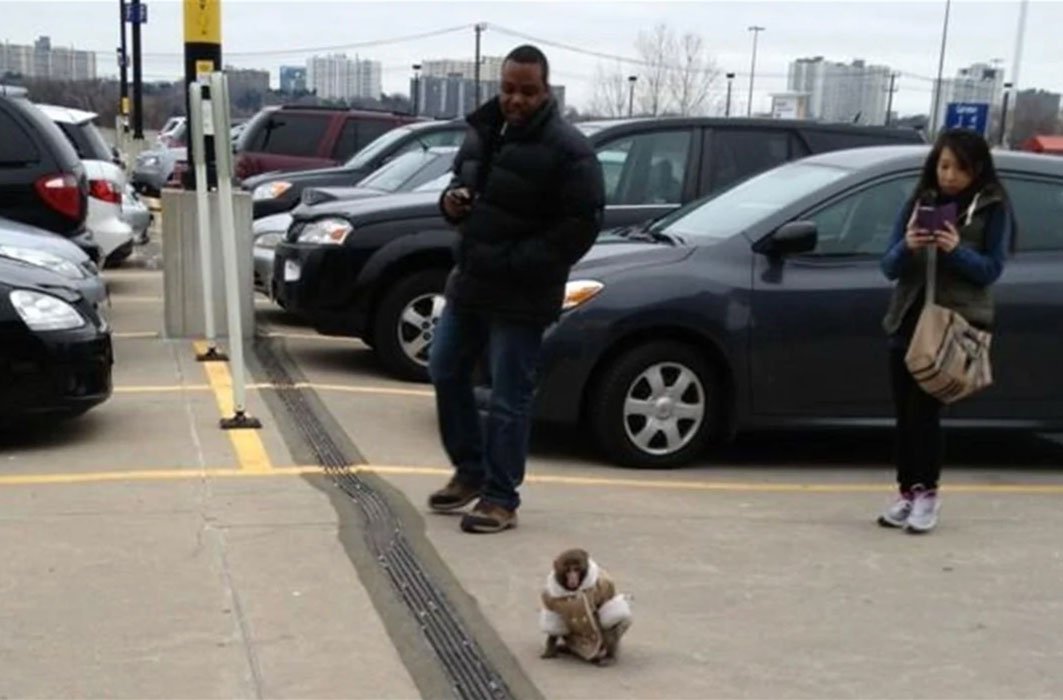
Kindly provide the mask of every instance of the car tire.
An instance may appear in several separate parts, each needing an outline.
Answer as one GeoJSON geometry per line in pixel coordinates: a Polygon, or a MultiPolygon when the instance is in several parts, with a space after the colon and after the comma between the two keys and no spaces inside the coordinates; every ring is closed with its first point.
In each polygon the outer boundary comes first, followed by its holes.
{"type": "Polygon", "coordinates": [[[106,259],[104,267],[109,268],[117,267],[127,260],[132,255],[134,248],[133,241],[129,241],[113,251],[106,259]]]}
{"type": "Polygon", "coordinates": [[[669,468],[683,465],[704,452],[721,419],[720,378],[712,363],[694,346],[674,341],[656,341],[637,346],[621,355],[606,368],[595,384],[587,406],[589,422],[599,447],[611,460],[624,466],[643,468],[669,468]]]}
{"type": "Polygon", "coordinates": [[[427,364],[428,352],[442,309],[442,298],[448,271],[431,269],[414,273],[400,279],[384,294],[377,311],[370,345],[385,368],[396,377],[407,381],[430,382],[427,364]],[[411,318],[416,319],[416,323],[410,323],[411,318]]]}

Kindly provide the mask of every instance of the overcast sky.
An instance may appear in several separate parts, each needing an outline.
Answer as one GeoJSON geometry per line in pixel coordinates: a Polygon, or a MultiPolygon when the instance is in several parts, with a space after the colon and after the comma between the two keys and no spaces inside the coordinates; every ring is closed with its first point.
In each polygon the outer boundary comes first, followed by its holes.
{"type": "MultiPolygon", "coordinates": [[[[279,65],[300,65],[321,49],[390,39],[468,25],[458,31],[421,39],[346,50],[384,63],[384,90],[407,93],[412,64],[431,58],[472,58],[474,48],[473,22],[492,24],[482,37],[484,55],[501,55],[524,40],[503,31],[511,30],[542,40],[620,56],[636,57],[634,44],[639,32],[662,21],[678,31],[695,31],[703,36],[721,72],[736,72],[736,103],[743,106],[747,97],[752,43],[750,24],[767,27],[760,35],[753,109],[770,109],[770,93],[785,91],[788,64],[796,58],[819,55],[845,63],[858,58],[902,72],[894,105],[901,114],[928,113],[938,60],[945,0],[900,2],[813,2],[791,1],[706,2],[534,2],[527,0],[482,2],[352,2],[301,0],[223,0],[223,53],[226,64],[270,69],[275,84],[279,65]]],[[[29,44],[38,35],[51,35],[54,44],[97,51],[99,75],[116,74],[114,50],[118,42],[118,0],[0,0],[0,40],[29,44]]],[[[999,60],[1011,80],[1020,3],[953,0],[945,65],[946,78],[972,63],[999,60]]],[[[1019,84],[1063,93],[1063,1],[1031,0],[1019,84]]],[[[152,0],[144,35],[145,79],[172,79],[182,75],[182,4],[176,0],[152,0]]],[[[569,103],[581,108],[590,100],[596,67],[609,61],[543,43],[557,82],[566,85],[569,103]]],[[[637,73],[637,65],[622,70],[637,73]]]]}

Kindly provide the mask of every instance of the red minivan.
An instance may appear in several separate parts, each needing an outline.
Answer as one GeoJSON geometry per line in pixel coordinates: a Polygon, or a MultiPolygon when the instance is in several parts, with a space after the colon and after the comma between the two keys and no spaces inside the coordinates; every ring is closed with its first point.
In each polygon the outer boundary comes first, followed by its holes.
{"type": "Polygon", "coordinates": [[[276,171],[292,171],[335,166],[345,162],[364,146],[397,126],[424,119],[395,112],[290,105],[264,108],[249,121],[236,144],[235,176],[241,180],[260,173],[276,171]]]}

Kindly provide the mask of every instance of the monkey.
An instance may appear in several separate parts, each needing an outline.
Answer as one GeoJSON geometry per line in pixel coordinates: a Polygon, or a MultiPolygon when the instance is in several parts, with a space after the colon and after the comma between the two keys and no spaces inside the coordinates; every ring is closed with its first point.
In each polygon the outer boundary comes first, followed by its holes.
{"type": "Polygon", "coordinates": [[[562,652],[569,653],[601,666],[613,665],[618,657],[620,639],[630,626],[631,614],[627,596],[617,594],[613,583],[603,569],[582,549],[569,549],[556,556],[541,598],[540,626],[547,636],[542,658],[555,658],[562,652]]]}

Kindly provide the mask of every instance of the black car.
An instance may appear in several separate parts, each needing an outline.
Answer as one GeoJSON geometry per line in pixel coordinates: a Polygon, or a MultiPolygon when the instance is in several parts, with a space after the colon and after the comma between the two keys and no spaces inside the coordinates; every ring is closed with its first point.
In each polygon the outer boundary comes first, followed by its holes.
{"type": "Polygon", "coordinates": [[[244,189],[252,192],[253,205],[253,218],[257,219],[269,215],[289,211],[299,203],[304,189],[310,187],[352,187],[379,167],[397,156],[412,150],[425,150],[438,146],[459,146],[464,138],[466,126],[463,120],[415,122],[392,129],[368,144],[342,166],[301,171],[265,173],[245,179],[242,183],[244,189]]]}
{"type": "MultiPolygon", "coordinates": [[[[437,209],[438,194],[410,195],[361,201],[341,201],[296,209],[286,240],[275,249],[273,281],[275,299],[289,310],[304,317],[321,333],[359,337],[372,346],[387,369],[401,378],[427,381],[427,355],[433,327],[442,306],[441,291],[453,261],[451,250],[457,235],[437,209]]],[[[593,145],[603,166],[607,198],[606,227],[634,225],[663,216],[699,197],[728,188],[746,177],[809,153],[888,143],[923,143],[922,135],[912,130],[753,119],[667,118],[578,123],[593,145]]]]}
{"type": "MultiPolygon", "coordinates": [[[[753,429],[893,426],[893,414],[887,370],[887,341],[881,325],[891,289],[879,266],[899,211],[912,194],[928,150],[924,147],[895,147],[847,151],[817,156],[771,170],[713,198],[689,206],[647,228],[604,237],[573,270],[568,285],[567,309],[547,334],[536,406],[538,419],[587,425],[609,458],[621,464],[649,467],[677,465],[701,454],[710,442],[753,429]]],[[[1063,341],[1063,160],[1001,151],[993,157],[1014,206],[1017,223],[1013,254],[994,290],[999,312],[992,353],[996,384],[983,394],[950,408],[947,424],[968,428],[1063,429],[1063,374],[1058,367],[1063,341]]]]}
{"type": "Polygon", "coordinates": [[[65,278],[42,268],[0,257],[0,419],[9,423],[32,416],[74,417],[105,401],[111,395],[113,355],[109,328],[86,299],[67,285],[65,278]]]}
{"type": "Polygon", "coordinates": [[[0,95],[0,215],[59,234],[71,239],[85,250],[95,262],[99,262],[99,249],[85,229],[89,188],[85,170],[75,150],[57,126],[24,97],[9,97],[0,95]]]}

